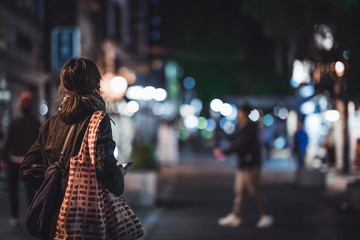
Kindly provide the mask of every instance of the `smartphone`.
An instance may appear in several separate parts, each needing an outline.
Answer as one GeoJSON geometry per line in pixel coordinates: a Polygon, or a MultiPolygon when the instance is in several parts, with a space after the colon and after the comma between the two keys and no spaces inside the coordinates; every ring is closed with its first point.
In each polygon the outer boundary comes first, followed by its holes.
{"type": "Polygon", "coordinates": [[[122,167],[125,169],[126,169],[133,165],[133,162],[123,162],[125,163],[121,163],[122,167]]]}

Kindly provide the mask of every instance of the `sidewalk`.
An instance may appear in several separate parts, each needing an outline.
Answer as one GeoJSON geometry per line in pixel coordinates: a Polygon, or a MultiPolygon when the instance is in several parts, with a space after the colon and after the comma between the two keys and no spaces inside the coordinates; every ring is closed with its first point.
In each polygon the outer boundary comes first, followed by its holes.
{"type": "Polygon", "coordinates": [[[28,234],[26,228],[25,224],[25,220],[27,208],[27,204],[25,192],[24,190],[21,190],[19,194],[20,204],[20,209],[19,226],[15,227],[11,227],[9,224],[9,219],[10,213],[8,196],[7,192],[0,191],[0,203],[1,201],[0,208],[0,240],[28,240],[35,239],[28,234]]]}

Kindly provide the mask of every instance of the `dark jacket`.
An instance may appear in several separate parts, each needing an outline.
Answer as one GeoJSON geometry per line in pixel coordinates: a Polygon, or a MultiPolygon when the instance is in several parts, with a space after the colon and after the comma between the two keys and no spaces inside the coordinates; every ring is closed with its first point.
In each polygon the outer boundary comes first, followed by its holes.
{"type": "Polygon", "coordinates": [[[238,169],[245,169],[257,167],[260,167],[261,163],[260,158],[260,147],[258,138],[257,125],[253,123],[249,123],[241,128],[235,135],[232,140],[230,147],[222,151],[225,154],[236,153],[238,156],[238,161],[237,165],[238,169]]]}
{"type": "MultiPolygon", "coordinates": [[[[61,120],[59,114],[56,114],[43,124],[40,129],[38,138],[26,155],[20,169],[20,176],[37,191],[43,180],[44,179],[33,179],[27,175],[24,179],[24,171],[31,168],[32,164],[42,163],[47,167],[54,162],[58,161],[60,153],[71,124],[68,124],[61,120]]],[[[124,179],[120,169],[116,166],[117,161],[113,155],[115,143],[112,139],[111,125],[109,116],[105,116],[101,123],[97,141],[96,160],[96,169],[97,179],[101,182],[113,193],[117,195],[122,195],[124,188],[124,179]]],[[[64,159],[65,169],[62,180],[62,193],[64,196],[69,174],[69,162],[70,158],[78,154],[83,138],[93,111],[85,112],[75,123],[75,127],[72,136],[69,140],[64,159]]],[[[51,240],[54,235],[56,227],[56,222],[59,209],[51,224],[51,240]]]]}
{"type": "Polygon", "coordinates": [[[30,148],[38,136],[39,132],[39,129],[41,125],[39,121],[32,117],[27,115],[16,119],[11,122],[9,127],[7,136],[6,141],[4,147],[3,158],[7,163],[9,160],[9,155],[20,156],[24,156],[30,148]]]}

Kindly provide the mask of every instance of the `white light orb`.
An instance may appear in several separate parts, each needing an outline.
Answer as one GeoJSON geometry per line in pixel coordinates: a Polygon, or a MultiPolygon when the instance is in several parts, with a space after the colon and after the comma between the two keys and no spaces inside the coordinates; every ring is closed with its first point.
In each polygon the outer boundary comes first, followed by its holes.
{"type": "Polygon", "coordinates": [[[196,110],[195,109],[193,106],[186,104],[182,104],[184,105],[181,105],[179,110],[181,115],[181,116],[186,117],[191,115],[195,115],[196,110]]]}
{"type": "Polygon", "coordinates": [[[285,108],[283,107],[279,109],[279,111],[278,115],[280,119],[285,120],[288,116],[288,110],[285,108]]]}
{"type": "Polygon", "coordinates": [[[300,105],[300,111],[302,114],[307,115],[315,112],[315,107],[316,109],[315,103],[312,101],[308,101],[300,105]]]}
{"type": "Polygon", "coordinates": [[[195,129],[199,126],[198,125],[199,122],[197,117],[193,115],[191,115],[184,118],[184,125],[187,129],[192,130],[190,129],[195,129]]]}
{"type": "Polygon", "coordinates": [[[46,102],[45,101],[41,101],[39,111],[42,116],[45,116],[48,112],[48,106],[46,102]]]}
{"type": "Polygon", "coordinates": [[[119,94],[124,93],[126,90],[128,85],[126,80],[125,78],[120,76],[115,76],[117,77],[113,77],[110,81],[110,88],[114,93],[119,94]]]}
{"type": "Polygon", "coordinates": [[[343,62],[339,61],[338,60],[335,64],[335,69],[336,73],[339,77],[344,75],[345,70],[345,66],[343,62]]]}
{"type": "Polygon", "coordinates": [[[139,109],[139,104],[135,101],[131,101],[129,102],[128,102],[126,107],[129,112],[133,114],[137,112],[139,109]]]}
{"type": "Polygon", "coordinates": [[[253,109],[250,113],[248,117],[249,117],[250,120],[254,122],[258,121],[260,117],[260,113],[257,109],[253,109]]]}
{"type": "Polygon", "coordinates": [[[167,97],[167,93],[165,89],[159,88],[157,88],[154,93],[154,98],[155,100],[161,102],[159,101],[164,101],[167,97]]]}
{"type": "Polygon", "coordinates": [[[143,95],[143,90],[145,89],[141,86],[131,86],[127,89],[126,93],[126,97],[129,99],[136,100],[142,99],[143,95]]]}
{"type": "Polygon", "coordinates": [[[155,88],[151,86],[148,86],[144,88],[143,91],[143,97],[141,97],[145,100],[150,100],[154,98],[156,91],[156,89],[155,88]]]}
{"type": "Polygon", "coordinates": [[[315,91],[314,87],[310,85],[308,85],[300,87],[299,92],[300,96],[304,97],[305,98],[309,97],[313,95],[314,95],[315,91]]]}
{"type": "Polygon", "coordinates": [[[220,113],[224,116],[230,116],[233,110],[231,105],[229,103],[225,103],[221,106],[220,113]]]}
{"type": "Polygon", "coordinates": [[[326,120],[330,122],[335,122],[339,120],[340,119],[340,115],[339,111],[335,110],[327,110],[324,114],[325,121],[326,120]]]}
{"type": "Polygon", "coordinates": [[[310,81],[310,71],[312,66],[311,62],[307,61],[305,61],[295,60],[293,64],[293,71],[292,78],[293,80],[296,84],[307,83],[310,81]]]}
{"type": "Polygon", "coordinates": [[[210,103],[210,107],[212,111],[216,112],[220,112],[221,108],[223,104],[223,102],[219,99],[213,99],[210,103]]]}

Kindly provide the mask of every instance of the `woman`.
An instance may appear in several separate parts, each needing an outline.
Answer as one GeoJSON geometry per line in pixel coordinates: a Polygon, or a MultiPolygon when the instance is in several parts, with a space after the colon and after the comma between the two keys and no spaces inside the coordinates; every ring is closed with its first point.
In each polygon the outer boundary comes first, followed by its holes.
{"type": "MultiPolygon", "coordinates": [[[[46,168],[54,162],[58,161],[60,153],[66,137],[71,125],[75,125],[72,135],[68,143],[68,148],[65,152],[64,162],[65,168],[63,175],[61,189],[64,196],[69,174],[69,163],[70,157],[77,155],[90,119],[93,113],[100,110],[105,111],[106,109],[105,103],[100,94],[100,86],[101,74],[95,63],[88,59],[84,58],[71,58],[65,64],[60,75],[60,81],[59,92],[62,100],[59,111],[41,126],[38,138],[26,155],[22,163],[20,170],[20,176],[31,186],[37,191],[42,182],[43,178],[24,176],[24,171],[29,169],[36,164],[43,164],[46,168]]],[[[118,196],[122,194],[124,189],[124,181],[121,169],[116,165],[117,161],[113,155],[115,144],[112,138],[110,119],[107,115],[101,122],[96,146],[96,171],[97,179],[101,182],[113,193],[118,196]]],[[[53,239],[56,229],[56,223],[60,207],[60,203],[57,212],[53,217],[49,235],[49,239],[53,239]]]]}

